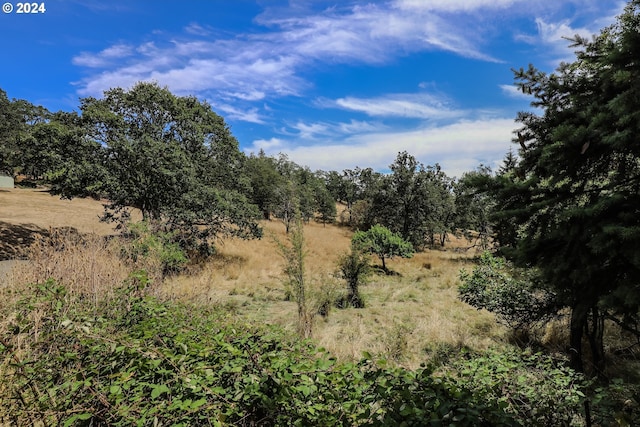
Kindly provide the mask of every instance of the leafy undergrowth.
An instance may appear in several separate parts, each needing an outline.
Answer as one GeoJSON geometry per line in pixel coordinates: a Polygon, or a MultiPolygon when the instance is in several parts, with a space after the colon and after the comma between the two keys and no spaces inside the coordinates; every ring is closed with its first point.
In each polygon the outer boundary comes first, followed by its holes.
{"type": "Polygon", "coordinates": [[[580,425],[584,383],[580,377],[545,363],[533,354],[525,360],[515,356],[477,358],[467,355],[451,365],[455,373],[435,365],[414,370],[387,366],[383,360],[374,361],[368,354],[358,363],[341,363],[307,341],[296,341],[276,329],[240,323],[222,309],[157,300],[145,291],[148,281],[144,272],[136,272],[110,297],[99,301],[68,292],[65,287],[53,281],[21,288],[22,299],[3,307],[0,348],[0,424],[23,425],[244,425],[474,425],[580,425]]]}

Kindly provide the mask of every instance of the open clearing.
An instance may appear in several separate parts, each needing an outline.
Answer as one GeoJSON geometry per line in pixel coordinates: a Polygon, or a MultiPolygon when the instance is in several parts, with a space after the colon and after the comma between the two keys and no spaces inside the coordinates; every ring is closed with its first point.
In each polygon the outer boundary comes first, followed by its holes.
{"type": "MultiPolygon", "coordinates": [[[[431,355],[443,350],[465,346],[480,350],[505,345],[506,330],[495,322],[493,315],[478,311],[457,300],[458,273],[462,267],[471,268],[470,255],[449,250],[430,250],[416,254],[412,259],[393,259],[388,264],[394,275],[374,274],[361,289],[366,305],[364,309],[331,309],[327,317],[315,316],[313,339],[341,359],[358,359],[364,351],[385,357],[407,367],[416,367],[431,355]]],[[[217,243],[218,253],[204,265],[192,266],[187,273],[166,279],[157,290],[166,297],[224,306],[232,314],[248,321],[278,325],[293,332],[296,324],[296,304],[285,299],[286,291],[283,272],[284,263],[278,252],[275,239],[286,242],[283,224],[277,221],[262,222],[266,235],[260,240],[227,239],[217,243]]],[[[42,190],[30,189],[0,190],[0,259],[18,259],[23,249],[33,242],[38,233],[46,233],[51,228],[71,227],[82,233],[113,234],[112,226],[98,221],[103,209],[101,201],[89,199],[61,200],[42,190]]],[[[335,275],[337,258],[348,250],[352,233],[348,228],[311,223],[305,225],[305,239],[307,250],[306,267],[311,305],[339,296],[347,285],[335,275]]],[[[6,280],[19,280],[20,273],[6,273],[6,280]]]]}

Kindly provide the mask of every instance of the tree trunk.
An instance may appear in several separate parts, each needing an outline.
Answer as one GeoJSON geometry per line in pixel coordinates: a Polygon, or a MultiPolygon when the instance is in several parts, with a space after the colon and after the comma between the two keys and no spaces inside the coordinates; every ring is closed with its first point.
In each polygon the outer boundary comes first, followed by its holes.
{"type": "Polygon", "coordinates": [[[577,302],[572,308],[570,324],[570,364],[573,369],[578,372],[584,372],[582,345],[582,339],[585,328],[587,322],[588,314],[590,308],[589,304],[582,302],[577,302]]]}
{"type": "Polygon", "coordinates": [[[383,256],[380,257],[382,262],[382,267],[385,272],[387,272],[387,270],[385,262],[385,257],[383,256]]]}
{"type": "Polygon", "coordinates": [[[602,376],[605,364],[603,340],[604,324],[604,318],[599,311],[598,306],[593,306],[591,309],[591,316],[587,320],[585,324],[585,333],[589,342],[591,353],[592,363],[595,373],[599,376],[602,376]]]}

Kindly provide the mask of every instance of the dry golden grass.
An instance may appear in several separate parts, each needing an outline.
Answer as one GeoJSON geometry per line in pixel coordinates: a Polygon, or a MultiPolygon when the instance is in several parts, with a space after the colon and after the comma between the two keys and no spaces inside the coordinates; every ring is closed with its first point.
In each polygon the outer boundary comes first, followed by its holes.
{"type": "MultiPolygon", "coordinates": [[[[29,261],[15,264],[10,273],[0,286],[0,291],[8,295],[20,295],[15,292],[3,292],[9,290],[15,290],[29,284],[40,284],[50,279],[65,286],[70,297],[82,295],[96,301],[103,298],[109,298],[117,286],[121,285],[127,277],[129,270],[120,259],[117,246],[103,237],[92,234],[81,235],[69,229],[50,229],[47,235],[40,235],[35,241],[23,254],[29,261]]],[[[3,302],[8,303],[8,297],[3,302]]]]}
{"type": "Polygon", "coordinates": [[[40,229],[46,230],[50,228],[71,227],[82,233],[94,233],[100,235],[108,235],[113,233],[113,226],[100,221],[99,217],[104,212],[102,202],[91,199],[83,199],[63,200],[56,196],[51,196],[47,191],[39,189],[27,189],[15,188],[0,190],[0,223],[31,225],[40,229]]]}
{"type": "MultiPolygon", "coordinates": [[[[480,349],[501,345],[505,340],[506,330],[497,324],[493,315],[475,310],[457,299],[457,286],[459,270],[464,266],[471,267],[469,255],[452,251],[432,250],[416,254],[412,259],[392,259],[387,266],[398,274],[392,275],[374,274],[361,289],[366,305],[364,309],[332,309],[326,318],[316,315],[312,339],[341,359],[358,359],[364,351],[386,357],[408,367],[416,367],[427,359],[431,350],[444,345],[453,348],[464,346],[480,349]]],[[[292,333],[296,330],[297,310],[295,302],[285,300],[284,262],[279,254],[272,236],[285,242],[284,224],[274,221],[263,223],[267,237],[257,241],[229,240],[222,242],[214,259],[190,274],[166,279],[163,289],[171,298],[186,298],[208,304],[217,304],[250,321],[279,325],[292,333]]],[[[328,298],[333,299],[346,291],[346,283],[334,276],[339,255],[348,251],[352,232],[346,228],[327,226],[311,222],[304,227],[307,252],[306,267],[311,307],[328,298]]]]}
{"type": "Polygon", "coordinates": [[[457,299],[457,279],[461,256],[441,251],[427,251],[407,260],[393,260],[389,267],[401,275],[395,276],[375,276],[361,290],[367,306],[363,309],[333,310],[326,322],[317,324],[315,337],[321,345],[335,353],[338,357],[358,358],[364,350],[386,357],[408,367],[415,367],[428,359],[432,350],[444,345],[454,348],[465,346],[481,349],[498,345],[504,341],[506,330],[498,325],[489,313],[477,311],[457,299]],[[423,264],[431,264],[431,269],[424,268],[423,264]]]}
{"type": "MultiPolygon", "coordinates": [[[[393,259],[387,264],[397,275],[371,275],[369,283],[360,288],[367,306],[362,309],[332,309],[327,317],[316,316],[313,335],[315,341],[342,359],[359,358],[364,351],[386,357],[408,367],[414,367],[426,360],[439,348],[455,348],[466,346],[478,349],[502,345],[506,340],[507,330],[496,323],[493,315],[475,310],[457,300],[458,271],[463,267],[471,268],[467,253],[450,250],[464,243],[454,239],[447,244],[448,250],[432,250],[417,254],[411,259],[393,259]]],[[[168,297],[224,306],[238,316],[250,321],[278,325],[294,333],[297,323],[297,309],[295,302],[285,301],[284,262],[278,251],[273,237],[286,242],[284,225],[278,221],[264,222],[265,238],[257,240],[226,239],[218,245],[218,254],[204,265],[192,267],[190,273],[166,279],[161,288],[162,294],[168,297]]],[[[90,245],[69,246],[65,251],[41,249],[30,256],[35,264],[19,264],[5,281],[5,286],[54,277],[81,292],[107,292],[124,279],[128,271],[109,248],[98,245],[96,240],[90,245]]],[[[69,226],[83,233],[94,232],[98,235],[112,234],[111,226],[98,221],[98,217],[102,212],[102,205],[99,201],[84,199],[64,201],[38,190],[15,189],[0,192],[0,224],[11,230],[20,229],[34,240],[38,232],[53,227],[69,226]]],[[[324,300],[333,299],[346,291],[346,283],[334,276],[338,256],[348,250],[352,233],[348,229],[311,222],[305,226],[307,280],[311,307],[324,300]]]]}

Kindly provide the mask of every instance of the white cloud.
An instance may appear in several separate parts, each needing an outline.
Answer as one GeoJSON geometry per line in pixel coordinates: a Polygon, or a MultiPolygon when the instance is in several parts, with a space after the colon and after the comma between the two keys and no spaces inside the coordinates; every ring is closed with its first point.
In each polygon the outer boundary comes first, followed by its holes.
{"type": "Polygon", "coordinates": [[[559,56],[569,56],[568,46],[572,43],[567,39],[570,39],[577,35],[584,38],[589,38],[596,32],[585,28],[576,28],[572,27],[570,21],[552,22],[545,22],[542,18],[537,18],[536,23],[538,30],[539,39],[544,45],[552,48],[559,56]]]}
{"type": "MultiPolygon", "coordinates": [[[[468,12],[486,8],[506,8],[520,2],[524,2],[526,0],[396,0],[394,3],[398,8],[412,10],[442,11],[447,12],[468,12]]],[[[530,4],[531,0],[526,1],[530,4]]]]}
{"type": "Polygon", "coordinates": [[[125,44],[116,44],[105,49],[96,54],[92,54],[88,52],[84,52],[80,54],[72,59],[73,64],[75,65],[93,68],[99,68],[114,64],[113,60],[120,60],[130,56],[133,54],[134,50],[132,46],[125,44]]]}
{"type": "Polygon", "coordinates": [[[517,127],[513,119],[497,118],[484,120],[463,120],[446,126],[436,127],[427,127],[403,131],[374,132],[347,137],[338,142],[328,139],[321,143],[299,145],[299,140],[293,138],[286,140],[278,139],[278,145],[266,147],[263,140],[254,141],[253,150],[263,148],[269,155],[275,155],[281,152],[288,154],[292,160],[299,164],[308,165],[311,169],[340,170],[357,166],[384,170],[395,158],[398,152],[405,150],[426,164],[439,163],[448,175],[460,177],[462,173],[473,169],[481,163],[495,163],[496,159],[502,158],[509,148],[513,130],[517,127]]]}
{"type": "Polygon", "coordinates": [[[431,50],[442,50],[466,57],[490,61],[496,61],[477,46],[482,26],[478,24],[475,28],[460,28],[455,21],[446,20],[429,11],[404,10],[387,3],[370,4],[291,16],[295,11],[295,7],[288,10],[289,17],[282,18],[268,11],[255,20],[268,30],[262,33],[240,34],[228,39],[206,40],[209,29],[195,22],[188,25],[182,38],[166,40],[166,34],[155,34],[156,41],[148,41],[135,46],[116,44],[97,53],[84,52],[73,58],[73,63],[79,66],[105,69],[78,82],[80,95],[99,96],[103,91],[116,86],[130,87],[138,81],[155,80],[176,92],[192,94],[207,90],[241,93],[248,99],[260,93],[266,96],[298,95],[309,85],[298,74],[316,61],[350,63],[382,63],[410,53],[431,50]],[[184,35],[206,37],[197,41],[184,39],[184,35]],[[127,58],[126,62],[109,60],[127,58]]]}
{"type": "Polygon", "coordinates": [[[277,149],[283,145],[283,141],[280,139],[274,137],[267,140],[263,139],[255,140],[252,145],[251,149],[246,149],[245,152],[249,153],[253,152],[258,153],[261,149],[270,152],[277,151],[277,149]]]}
{"type": "Polygon", "coordinates": [[[264,99],[266,95],[263,91],[255,90],[249,90],[246,92],[222,92],[221,95],[222,97],[230,99],[238,99],[246,101],[255,101],[264,99]]]}
{"type": "Polygon", "coordinates": [[[537,34],[519,34],[515,38],[538,47],[545,52],[549,59],[548,63],[555,68],[562,62],[571,62],[575,60],[575,47],[571,47],[573,38],[577,35],[590,40],[593,35],[598,35],[601,29],[613,23],[616,16],[622,12],[625,3],[620,1],[606,5],[590,0],[582,2],[575,1],[581,13],[589,13],[590,19],[586,19],[587,25],[576,24],[573,19],[568,18],[557,20],[550,17],[543,18],[539,16],[535,20],[537,34]]]}
{"type": "Polygon", "coordinates": [[[516,86],[512,84],[508,85],[498,85],[503,93],[504,94],[509,97],[512,98],[531,101],[533,99],[532,96],[524,93],[516,86]]]}
{"type": "Polygon", "coordinates": [[[290,137],[290,140],[295,140],[306,145],[311,145],[319,141],[334,140],[341,140],[349,136],[366,134],[380,132],[388,128],[383,124],[378,122],[360,121],[352,119],[348,122],[309,122],[299,121],[281,128],[276,132],[280,135],[290,137]]]}
{"type": "Polygon", "coordinates": [[[449,119],[462,116],[464,112],[460,110],[450,109],[446,104],[446,100],[427,94],[391,94],[385,96],[370,98],[360,98],[350,97],[340,98],[331,102],[325,102],[325,106],[332,106],[348,110],[361,112],[370,116],[389,117],[397,117],[427,119],[449,119]]]}
{"type": "Polygon", "coordinates": [[[318,135],[326,135],[329,129],[329,125],[322,123],[313,123],[309,124],[301,122],[297,122],[296,124],[289,126],[298,132],[298,138],[305,140],[310,140],[314,139],[318,135]]]}
{"type": "Polygon", "coordinates": [[[211,34],[211,30],[200,25],[198,23],[192,22],[186,28],[185,26],[185,30],[187,33],[199,36],[207,36],[211,34]]]}
{"type": "Polygon", "coordinates": [[[387,127],[380,123],[375,123],[364,121],[360,121],[352,119],[349,123],[339,123],[336,127],[339,131],[341,133],[345,135],[368,133],[376,131],[381,131],[387,127]]]}
{"type": "Polygon", "coordinates": [[[224,112],[226,119],[233,119],[253,123],[262,124],[264,123],[264,119],[259,113],[257,108],[250,108],[247,110],[243,110],[234,106],[228,104],[220,103],[211,104],[215,109],[224,112]]]}

